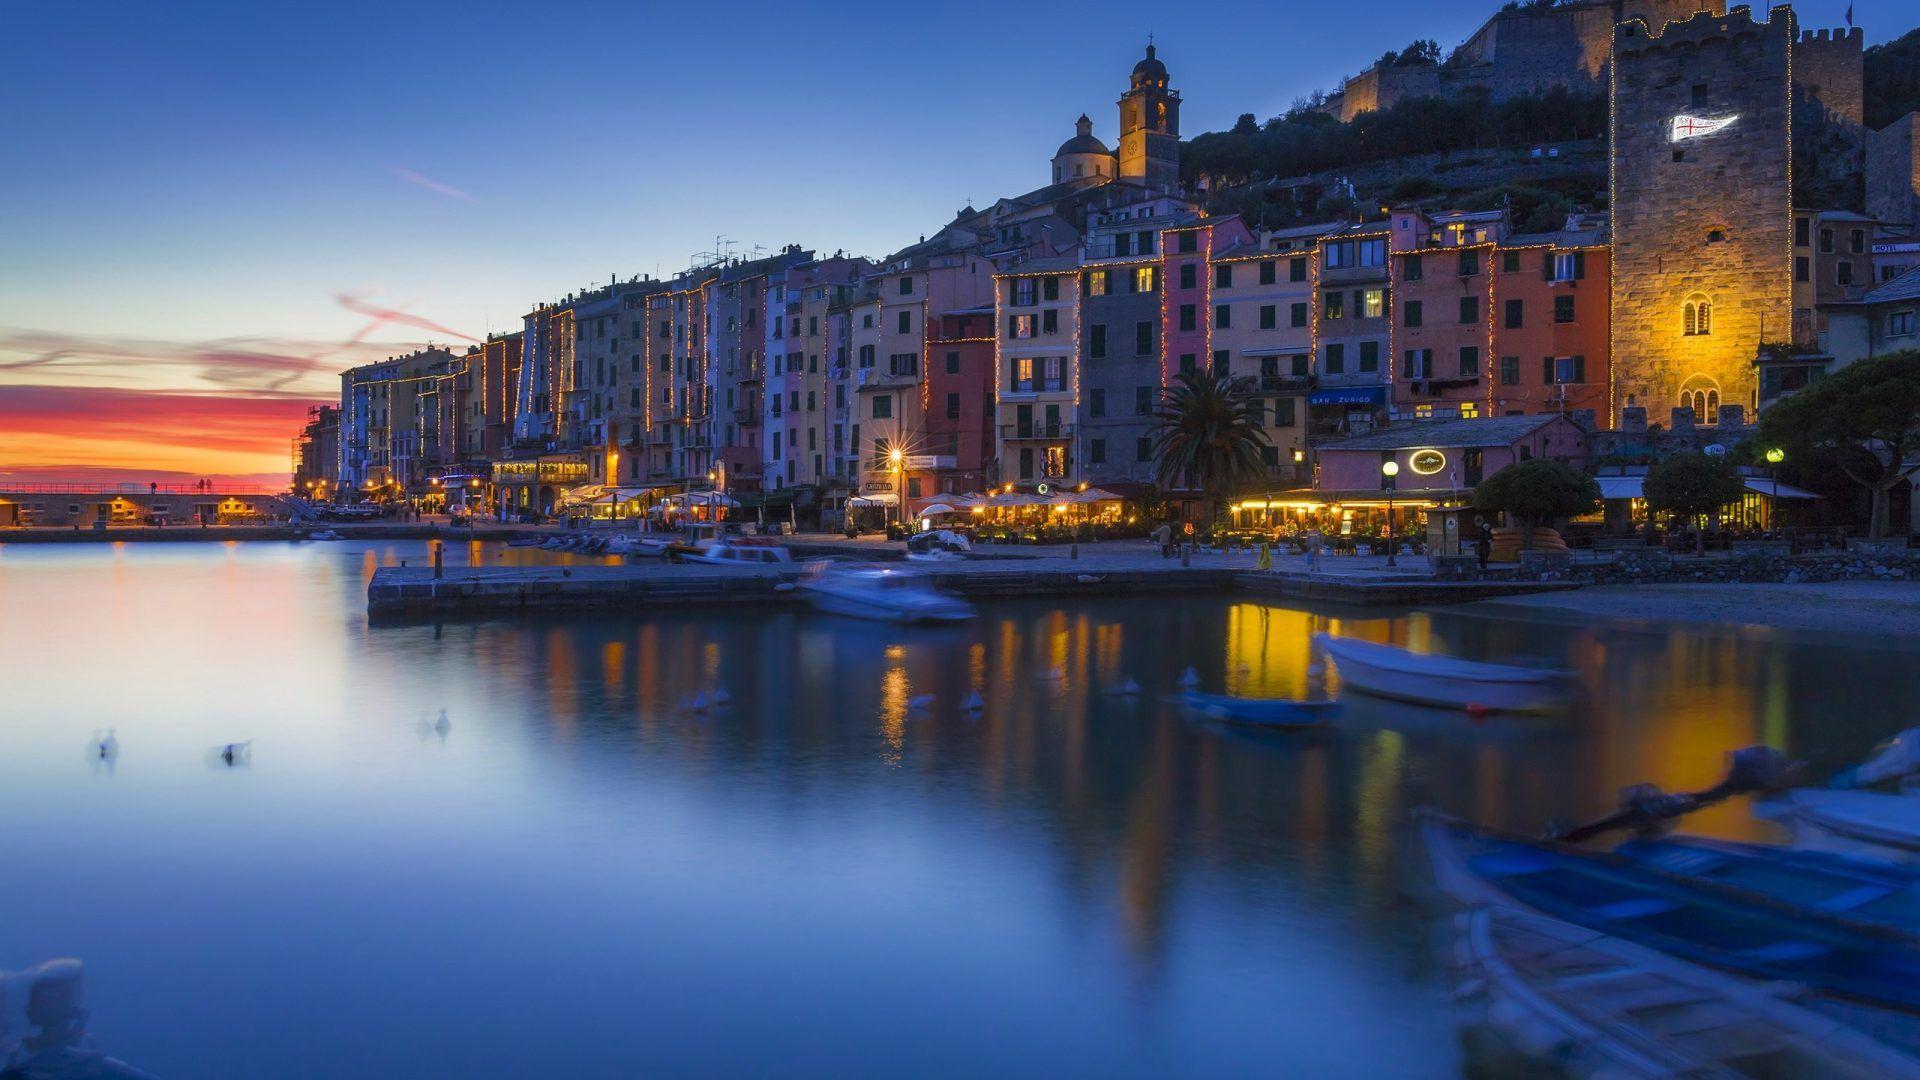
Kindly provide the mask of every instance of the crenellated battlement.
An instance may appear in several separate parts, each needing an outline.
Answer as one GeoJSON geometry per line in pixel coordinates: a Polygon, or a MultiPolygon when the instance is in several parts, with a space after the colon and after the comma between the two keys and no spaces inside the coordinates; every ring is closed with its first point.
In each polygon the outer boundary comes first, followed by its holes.
{"type": "Polygon", "coordinates": [[[1771,8],[1767,21],[1755,21],[1750,5],[1731,6],[1723,16],[1703,11],[1683,20],[1667,23],[1655,33],[1642,19],[1631,19],[1616,25],[1614,32],[1614,53],[1616,57],[1625,58],[1648,52],[1666,51],[1684,47],[1696,48],[1718,42],[1730,42],[1745,36],[1776,35],[1791,43],[1797,38],[1796,19],[1791,6],[1782,4],[1771,8]]]}
{"type": "Polygon", "coordinates": [[[1802,47],[1808,47],[1820,44],[1828,44],[1857,49],[1863,49],[1863,30],[1858,27],[1813,30],[1803,30],[1800,35],[1798,44],[1802,47]]]}

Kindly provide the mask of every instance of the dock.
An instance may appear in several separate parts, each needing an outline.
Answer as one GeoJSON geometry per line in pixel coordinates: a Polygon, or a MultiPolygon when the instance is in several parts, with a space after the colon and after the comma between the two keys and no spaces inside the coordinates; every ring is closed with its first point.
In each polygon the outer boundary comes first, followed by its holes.
{"type": "MultiPolygon", "coordinates": [[[[1254,570],[1251,559],[1222,555],[1196,556],[1190,565],[1134,552],[1096,551],[1079,558],[1052,552],[917,565],[941,588],[967,598],[1244,594],[1368,606],[1411,606],[1453,603],[1576,587],[1566,582],[1440,581],[1419,573],[1373,573],[1254,570]]],[[[793,586],[802,572],[801,565],[743,567],[674,563],[649,558],[621,565],[449,568],[437,579],[427,566],[385,567],[376,571],[368,586],[368,615],[379,621],[498,616],[518,613],[631,612],[746,604],[782,606],[803,602],[793,586]]]]}

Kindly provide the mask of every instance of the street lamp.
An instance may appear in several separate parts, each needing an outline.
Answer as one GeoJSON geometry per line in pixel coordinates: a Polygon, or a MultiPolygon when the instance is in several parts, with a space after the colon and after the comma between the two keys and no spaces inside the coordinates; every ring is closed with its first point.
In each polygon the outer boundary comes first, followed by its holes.
{"type": "Polygon", "coordinates": [[[1386,535],[1388,551],[1387,567],[1397,567],[1395,548],[1394,525],[1394,498],[1396,478],[1400,470],[1399,463],[1393,459],[1382,462],[1381,471],[1384,477],[1388,503],[1386,525],[1386,535]]]}
{"type": "Polygon", "coordinates": [[[904,529],[904,504],[901,488],[901,476],[905,456],[903,450],[896,445],[889,450],[888,458],[893,476],[893,486],[897,504],[899,508],[899,520],[904,529]]]}
{"type": "Polygon", "coordinates": [[[1777,532],[1778,490],[1777,467],[1785,458],[1786,454],[1782,448],[1776,447],[1767,449],[1764,456],[1769,465],[1770,482],[1772,489],[1772,499],[1769,508],[1769,523],[1777,532]]]}

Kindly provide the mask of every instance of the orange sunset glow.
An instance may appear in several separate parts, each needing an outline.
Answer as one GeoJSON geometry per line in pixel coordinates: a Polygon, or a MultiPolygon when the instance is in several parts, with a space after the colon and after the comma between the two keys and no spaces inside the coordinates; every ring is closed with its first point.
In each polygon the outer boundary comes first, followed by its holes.
{"type": "Polygon", "coordinates": [[[0,477],[21,481],[144,482],[203,477],[284,486],[288,469],[289,439],[313,401],[301,396],[222,396],[189,392],[44,385],[0,385],[0,477]]]}

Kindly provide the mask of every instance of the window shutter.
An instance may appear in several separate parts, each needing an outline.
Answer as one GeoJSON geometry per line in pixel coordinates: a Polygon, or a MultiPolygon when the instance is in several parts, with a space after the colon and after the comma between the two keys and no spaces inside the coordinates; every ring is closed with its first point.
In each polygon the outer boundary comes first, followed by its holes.
{"type": "Polygon", "coordinates": [[[1574,254],[1574,275],[1576,279],[1585,279],[1585,253],[1577,250],[1574,254]]]}
{"type": "Polygon", "coordinates": [[[1585,377],[1584,356],[1575,356],[1573,359],[1573,381],[1577,384],[1584,384],[1586,381],[1585,377]]]}
{"type": "Polygon", "coordinates": [[[1550,356],[1543,358],[1543,385],[1550,386],[1554,385],[1554,358],[1550,356]]]}
{"type": "Polygon", "coordinates": [[[1543,277],[1548,280],[1553,279],[1554,263],[1554,255],[1552,250],[1543,252],[1543,277]]]}

